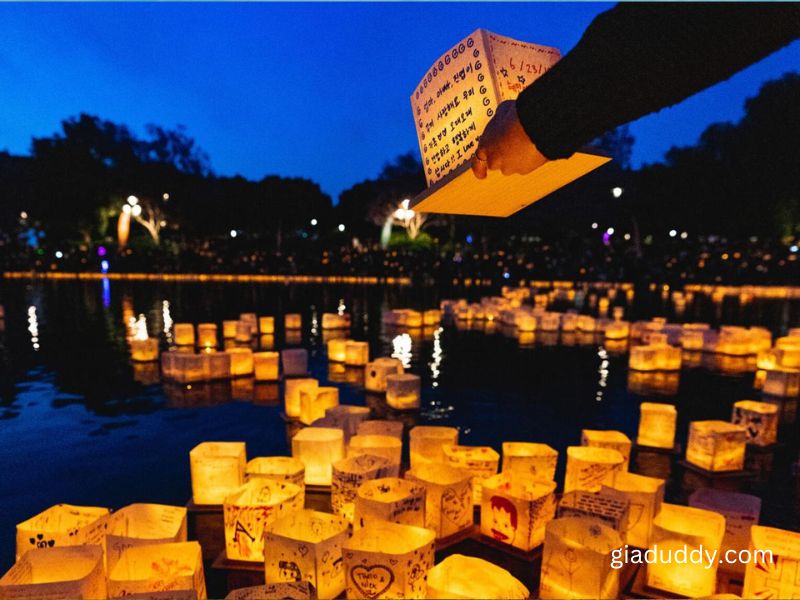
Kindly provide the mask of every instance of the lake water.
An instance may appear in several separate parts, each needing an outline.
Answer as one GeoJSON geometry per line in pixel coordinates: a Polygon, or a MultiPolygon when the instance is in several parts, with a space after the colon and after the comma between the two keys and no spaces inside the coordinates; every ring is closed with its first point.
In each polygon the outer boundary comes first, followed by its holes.
{"type": "MultiPolygon", "coordinates": [[[[384,417],[387,410],[381,399],[364,393],[358,382],[363,370],[330,371],[325,354],[326,333],[316,326],[323,312],[334,312],[341,304],[354,316],[350,338],[369,340],[371,356],[396,355],[423,380],[423,411],[399,416],[409,425],[432,422],[460,427],[463,444],[499,446],[505,440],[546,442],[561,452],[558,478],[563,474],[566,446],[579,444],[581,428],[618,429],[635,439],[640,401],[651,399],[673,402],[679,410],[678,435],[682,442],[690,420],[717,418],[729,421],[733,401],[759,397],[752,389],[753,374],[742,361],[704,358],[675,376],[650,381],[628,374],[626,353],[593,337],[568,335],[519,340],[496,326],[487,332],[483,323],[408,331],[390,330],[381,321],[382,310],[403,307],[422,309],[438,306],[439,298],[433,290],[405,287],[88,282],[5,281],[0,288],[0,301],[6,313],[0,340],[0,567],[4,572],[14,560],[14,525],[58,502],[117,508],[136,501],[185,505],[191,494],[188,451],[203,440],[245,440],[249,457],[289,453],[279,385],[244,380],[195,386],[161,385],[157,365],[131,365],[127,348],[125,316],[145,314],[150,335],[158,335],[167,347],[166,323],[233,320],[246,311],[279,316],[287,312],[302,312],[304,321],[301,339],[287,339],[280,325],[273,340],[261,340],[277,349],[295,345],[309,348],[311,375],[340,387],[341,403],[369,405],[384,417]]],[[[749,466],[759,472],[755,478],[729,485],[763,497],[762,522],[794,530],[800,529],[800,499],[791,467],[798,456],[798,434],[791,412],[796,403],[785,403],[786,421],[781,427],[781,443],[774,451],[749,454],[749,466]]],[[[754,301],[743,308],[734,302],[718,304],[699,296],[677,320],[767,325],[778,335],[800,324],[800,306],[782,301],[754,301]]],[[[668,500],[681,502],[699,483],[696,475],[677,466],[668,456],[638,457],[631,469],[669,476],[668,500]]],[[[675,318],[672,306],[658,294],[640,293],[625,317],[633,319],[663,314],[675,318]]]]}

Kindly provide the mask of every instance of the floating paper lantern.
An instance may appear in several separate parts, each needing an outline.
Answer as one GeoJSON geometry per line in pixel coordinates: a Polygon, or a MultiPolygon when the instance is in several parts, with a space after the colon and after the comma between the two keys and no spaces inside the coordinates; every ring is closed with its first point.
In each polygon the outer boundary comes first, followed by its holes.
{"type": "Polygon", "coordinates": [[[582,429],[582,445],[591,447],[608,448],[616,450],[622,454],[624,460],[622,470],[628,470],[631,448],[631,441],[624,433],[612,430],[598,430],[582,429]]]}
{"type": "Polygon", "coordinates": [[[426,576],[434,561],[434,533],[428,529],[380,521],[375,521],[358,530],[344,545],[343,554],[346,573],[346,597],[351,600],[362,599],[399,598],[409,599],[426,598],[426,576]]]}
{"type": "Polygon", "coordinates": [[[284,375],[288,377],[306,375],[308,372],[308,350],[301,348],[285,349],[281,351],[281,359],[284,375]]]}
{"type": "Polygon", "coordinates": [[[482,495],[481,488],[483,480],[496,474],[500,457],[498,453],[490,447],[480,446],[445,445],[441,447],[447,463],[452,466],[466,469],[473,477],[473,502],[476,506],[481,503],[482,495]]]}
{"type": "Polygon", "coordinates": [[[672,405],[660,403],[652,403],[646,402],[640,404],[640,417],[637,440],[639,446],[668,449],[672,449],[675,444],[675,436],[677,413],[676,408],[672,405]]]}
{"type": "Polygon", "coordinates": [[[423,326],[431,326],[438,325],[441,323],[442,315],[441,310],[430,309],[423,312],[423,326]]]}
{"type": "Polygon", "coordinates": [[[292,439],[292,456],[302,461],[305,466],[305,484],[310,485],[320,485],[327,486],[331,484],[332,464],[344,458],[345,451],[343,430],[334,428],[308,427],[299,431],[292,439]]]}
{"type": "Polygon", "coordinates": [[[128,548],[108,575],[108,598],[134,597],[141,598],[172,598],[205,600],[207,597],[201,547],[197,541],[187,542],[158,544],[128,548]]]}
{"type": "Polygon", "coordinates": [[[243,321],[241,320],[237,322],[235,338],[236,342],[244,343],[248,343],[251,341],[254,334],[253,324],[248,321],[243,321]]]}
{"type": "Polygon", "coordinates": [[[345,364],[351,366],[365,366],[369,360],[369,344],[366,342],[349,340],[345,342],[345,364]]]}
{"type": "Polygon", "coordinates": [[[337,406],[339,402],[339,389],[335,387],[325,386],[320,386],[314,387],[306,386],[300,388],[300,421],[305,424],[309,425],[318,419],[324,418],[327,409],[337,406]]]}
{"type": "Polygon", "coordinates": [[[243,484],[246,464],[246,447],[244,442],[203,442],[191,450],[190,458],[193,498],[194,504],[207,505],[220,505],[225,498],[243,484]]]}
{"type": "Polygon", "coordinates": [[[328,341],[327,348],[328,360],[332,362],[344,363],[346,358],[346,345],[349,340],[342,338],[335,338],[328,341]]]}
{"type": "Polygon", "coordinates": [[[354,518],[353,523],[356,530],[371,522],[379,520],[420,527],[425,527],[426,520],[425,515],[426,502],[425,497],[425,486],[410,480],[401,479],[397,477],[388,477],[367,481],[361,484],[356,493],[354,518]]]}
{"type": "Polygon", "coordinates": [[[411,468],[433,462],[443,462],[447,460],[444,453],[443,445],[453,446],[458,444],[458,429],[450,427],[436,426],[415,426],[409,432],[409,451],[411,468]]]}
{"type": "Polygon", "coordinates": [[[687,462],[709,471],[735,471],[744,469],[745,450],[747,439],[747,434],[745,428],[728,422],[713,420],[695,421],[690,423],[686,454],[687,462]]]}
{"type": "Polygon", "coordinates": [[[254,352],[253,357],[255,379],[258,381],[277,381],[279,378],[279,352],[254,352]]]}
{"type": "Polygon", "coordinates": [[[193,324],[189,323],[175,323],[173,326],[173,340],[176,345],[183,346],[193,346],[195,342],[195,333],[193,324]]]}
{"type": "Polygon", "coordinates": [[[378,392],[386,392],[387,385],[386,380],[387,376],[391,375],[404,373],[404,369],[402,364],[397,358],[381,357],[371,362],[367,363],[365,371],[365,381],[364,386],[367,391],[378,392]]]}
{"type": "Polygon", "coordinates": [[[618,532],[611,528],[601,524],[594,519],[578,517],[567,517],[550,521],[546,526],[544,547],[540,577],[539,598],[544,599],[591,598],[602,599],[613,599],[618,597],[619,587],[619,569],[612,568],[611,563],[612,552],[622,547],[622,541],[618,532]]]}
{"type": "Polygon", "coordinates": [[[223,509],[227,559],[255,562],[264,562],[264,537],[265,527],[279,518],[295,511],[302,509],[301,488],[291,483],[266,479],[253,479],[225,498],[223,509]]]}
{"type": "Polygon", "coordinates": [[[245,477],[246,481],[258,479],[266,479],[274,481],[283,481],[295,484],[302,489],[304,488],[305,470],[304,464],[298,458],[283,456],[272,456],[270,457],[258,457],[250,460],[246,466],[245,477]]]}
{"type": "Polygon", "coordinates": [[[223,320],[223,338],[228,339],[235,339],[237,331],[237,327],[239,322],[238,320],[223,320]]]}
{"type": "Polygon", "coordinates": [[[73,546],[85,543],[87,527],[110,512],[108,508],[77,506],[66,504],[57,504],[29,519],[16,525],[16,561],[28,550],[35,549],[44,549],[65,546],[73,546]]]}
{"type": "Polygon", "coordinates": [[[311,600],[314,598],[313,587],[306,581],[301,582],[276,583],[240,588],[230,591],[224,600],[311,600]]]}
{"type": "Polygon", "coordinates": [[[579,491],[565,492],[558,505],[557,518],[578,517],[594,519],[619,532],[622,537],[626,528],[630,509],[630,502],[625,498],[612,495],[611,493],[579,491]]]}
{"type": "Polygon", "coordinates": [[[363,454],[370,454],[385,457],[394,464],[400,464],[402,453],[402,444],[401,440],[393,436],[379,435],[355,435],[350,440],[347,450],[348,457],[363,454]]]}
{"type": "Polygon", "coordinates": [[[405,472],[405,478],[423,485],[426,490],[425,527],[434,531],[437,539],[444,539],[469,529],[473,526],[473,505],[472,476],[464,469],[452,467],[442,463],[429,463],[418,465],[405,472]]]}
{"type": "Polygon", "coordinates": [[[519,476],[530,477],[537,479],[554,480],[558,456],[558,452],[546,444],[522,442],[502,442],[502,473],[512,473],[519,476]]]}
{"type": "Polygon", "coordinates": [[[232,374],[232,356],[227,352],[217,352],[212,349],[208,349],[200,354],[203,360],[204,375],[204,379],[210,381],[230,378],[232,374]]]}
{"type": "Polygon", "coordinates": [[[231,375],[235,377],[252,375],[254,370],[254,361],[252,349],[247,348],[240,348],[232,348],[226,351],[231,358],[231,375]]]}
{"type": "Polygon", "coordinates": [[[67,599],[94,600],[107,598],[107,590],[102,546],[93,545],[81,545],[77,546],[61,546],[51,549],[40,548],[27,551],[0,580],[0,598],[12,600],[67,599]]]}
{"type": "Polygon", "coordinates": [[[298,330],[302,328],[302,316],[298,313],[290,313],[284,315],[284,326],[286,330],[298,330]]]}
{"type": "Polygon", "coordinates": [[[766,370],[763,386],[763,394],[781,397],[795,397],[800,395],[800,370],[796,369],[780,368],[766,370]]]}
{"type": "Polygon", "coordinates": [[[148,362],[157,361],[159,357],[159,343],[157,338],[148,338],[144,339],[130,339],[131,355],[131,360],[138,362],[148,362]]]}
{"type": "Polygon", "coordinates": [[[260,316],[258,319],[258,330],[261,335],[274,335],[275,331],[275,321],[273,316],[260,316]]]}
{"type": "Polygon", "coordinates": [[[420,398],[421,380],[419,376],[406,373],[401,374],[392,374],[386,376],[386,400],[388,405],[397,410],[409,410],[418,409],[420,405],[420,398]]]}
{"type": "Polygon", "coordinates": [[[744,427],[746,431],[748,443],[760,446],[769,446],[776,443],[777,439],[778,417],[778,407],[774,404],[749,400],[741,400],[733,404],[732,423],[744,427]]]}
{"type": "Polygon", "coordinates": [[[519,476],[513,473],[501,473],[483,480],[481,508],[481,534],[498,542],[512,546],[527,552],[541,544],[543,540],[545,524],[555,516],[555,481],[539,480],[526,476],[519,476]]]}
{"type": "Polygon", "coordinates": [[[393,463],[385,457],[367,454],[363,454],[339,460],[332,465],[331,498],[331,504],[334,513],[343,517],[352,523],[354,516],[354,504],[357,491],[361,484],[367,481],[387,477],[397,477],[399,473],[399,464],[393,463]]]}
{"type": "Polygon", "coordinates": [[[652,520],[659,513],[664,496],[665,480],[622,471],[613,471],[606,479],[601,489],[601,493],[626,500],[631,504],[622,536],[627,544],[641,548],[649,547],[652,530],[652,520]]]}
{"type": "Polygon", "coordinates": [[[746,565],[742,598],[797,598],[800,594],[800,579],[796,576],[800,569],[800,533],[769,527],[754,525],[751,529],[751,536],[749,549],[753,558],[746,565]]]}
{"type": "Polygon", "coordinates": [[[284,408],[287,417],[294,418],[299,418],[301,411],[301,401],[300,394],[302,390],[315,389],[319,386],[318,380],[311,378],[298,378],[296,379],[286,379],[284,393],[284,408]]]}
{"type": "Polygon", "coordinates": [[[594,333],[596,330],[596,321],[594,317],[587,315],[578,315],[577,327],[580,331],[594,333]]]}
{"type": "Polygon", "coordinates": [[[276,520],[265,528],[265,579],[267,583],[295,582],[306,581],[313,585],[319,599],[331,599],[340,595],[345,589],[345,573],[342,558],[342,547],[349,537],[349,524],[345,519],[326,513],[310,510],[300,510],[276,520]]]}
{"type": "Polygon", "coordinates": [[[530,592],[523,584],[504,569],[483,559],[454,554],[446,558],[429,571],[427,581],[427,599],[510,599],[527,600],[530,596],[530,592]]]}
{"type": "Polygon", "coordinates": [[[365,420],[358,424],[357,434],[360,436],[375,435],[390,436],[402,440],[404,425],[402,421],[390,420],[365,420]]]}
{"type": "Polygon", "coordinates": [[[657,347],[646,345],[635,346],[630,349],[629,362],[629,368],[633,370],[649,371],[657,369],[657,358],[658,352],[657,347]]]}
{"type": "Polygon", "coordinates": [[[165,377],[176,381],[180,383],[192,383],[202,381],[206,378],[205,359],[203,355],[188,352],[172,351],[168,351],[161,354],[162,367],[162,371],[165,377]]]}
{"type": "Polygon", "coordinates": [[[370,409],[364,406],[342,405],[337,405],[326,409],[325,413],[325,417],[331,420],[332,426],[343,430],[346,442],[357,433],[358,427],[369,417],[370,409]]]}
{"type": "MultiPolygon", "coordinates": [[[[725,530],[725,518],[721,515],[711,511],[666,503],[663,503],[660,513],[654,518],[651,548],[657,548],[660,553],[680,550],[690,557],[692,552],[703,551],[703,556],[716,554],[720,549],[725,530]]],[[[670,562],[653,561],[647,565],[647,585],[652,588],[695,598],[711,595],[716,592],[716,577],[718,561],[696,562],[688,560],[684,563],[674,560],[670,562]]]]}
{"type": "Polygon", "coordinates": [[[625,459],[619,451],[609,448],[604,448],[584,446],[575,446],[567,448],[567,461],[564,488],[564,494],[577,489],[593,492],[599,491],[603,481],[609,473],[624,469],[625,459]]]}
{"type": "Polygon", "coordinates": [[[616,320],[607,324],[604,332],[606,339],[617,340],[627,339],[630,334],[630,324],[625,321],[616,320]]]}

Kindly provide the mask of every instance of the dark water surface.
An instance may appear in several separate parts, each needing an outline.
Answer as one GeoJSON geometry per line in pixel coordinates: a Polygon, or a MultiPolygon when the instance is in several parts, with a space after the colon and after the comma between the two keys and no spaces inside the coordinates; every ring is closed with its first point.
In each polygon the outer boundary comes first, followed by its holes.
{"type": "MultiPolygon", "coordinates": [[[[602,339],[563,335],[550,338],[540,335],[522,344],[499,329],[484,331],[484,325],[439,327],[408,332],[389,330],[381,321],[381,310],[400,307],[431,308],[440,300],[430,289],[297,285],[112,283],[105,282],[2,282],[0,304],[5,306],[5,322],[0,322],[0,572],[13,562],[15,524],[58,502],[118,508],[133,502],[185,504],[191,494],[188,451],[202,440],[245,440],[249,457],[289,453],[278,384],[253,384],[250,380],[188,386],[161,385],[156,365],[131,365],[125,335],[125,314],[145,314],[150,335],[160,335],[164,349],[169,344],[164,322],[217,322],[254,310],[261,315],[301,312],[305,318],[301,340],[287,339],[279,324],[273,341],[274,349],[300,344],[310,350],[311,375],[339,386],[341,403],[372,405],[380,415],[386,411],[379,398],[366,395],[358,383],[359,372],[331,373],[325,355],[326,334],[312,325],[342,302],[354,317],[350,337],[369,340],[371,357],[394,354],[409,363],[411,372],[422,375],[423,407],[421,413],[401,416],[408,424],[433,422],[461,427],[460,443],[493,446],[499,451],[503,440],[544,442],[561,451],[558,477],[563,475],[565,447],[579,443],[582,428],[619,429],[635,439],[639,403],[647,399],[675,402],[679,412],[678,435],[683,440],[690,420],[730,417],[732,402],[759,396],[752,390],[753,371],[720,373],[721,368],[735,371],[741,361],[723,364],[707,358],[700,367],[683,368],[678,380],[650,382],[661,395],[643,394],[642,383],[632,379],[630,386],[626,354],[604,344],[602,339]],[[667,387],[677,384],[677,393],[663,395],[667,387]]],[[[758,470],[757,478],[731,485],[763,497],[762,522],[785,528],[800,529],[799,495],[790,464],[798,458],[798,432],[792,417],[781,427],[781,444],[773,452],[749,453],[749,465],[758,470]]],[[[761,324],[782,335],[789,326],[800,326],[800,305],[760,300],[745,307],[730,302],[714,305],[700,297],[677,320],[661,297],[638,294],[636,304],[628,308],[629,319],[665,314],[674,320],[761,324]]],[[[685,502],[686,495],[703,482],[668,457],[638,457],[631,469],[670,477],[668,500],[685,502]]]]}

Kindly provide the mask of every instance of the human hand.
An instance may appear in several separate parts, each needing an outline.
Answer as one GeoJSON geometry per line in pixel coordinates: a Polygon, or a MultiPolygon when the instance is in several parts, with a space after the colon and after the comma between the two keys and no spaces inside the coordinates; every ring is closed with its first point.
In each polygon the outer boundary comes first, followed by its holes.
{"type": "Polygon", "coordinates": [[[518,118],[515,101],[504,101],[498,107],[496,113],[487,125],[481,137],[478,148],[472,159],[472,171],[478,179],[486,178],[488,170],[500,170],[503,175],[520,174],[528,174],[549,160],[540,153],[523,128],[518,118]]]}

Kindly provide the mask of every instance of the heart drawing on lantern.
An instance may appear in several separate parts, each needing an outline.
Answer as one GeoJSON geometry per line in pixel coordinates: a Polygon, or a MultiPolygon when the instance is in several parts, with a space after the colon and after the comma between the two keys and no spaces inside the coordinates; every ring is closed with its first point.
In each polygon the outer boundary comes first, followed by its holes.
{"type": "Polygon", "coordinates": [[[359,565],[352,568],[350,573],[352,582],[361,593],[369,598],[376,598],[380,596],[388,590],[394,580],[394,573],[387,566],[379,565],[363,566],[359,565]]]}

